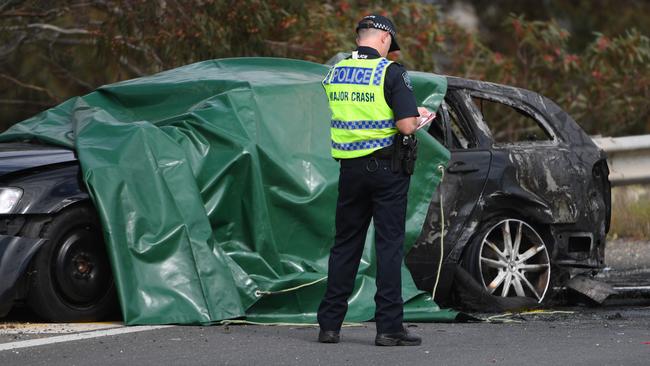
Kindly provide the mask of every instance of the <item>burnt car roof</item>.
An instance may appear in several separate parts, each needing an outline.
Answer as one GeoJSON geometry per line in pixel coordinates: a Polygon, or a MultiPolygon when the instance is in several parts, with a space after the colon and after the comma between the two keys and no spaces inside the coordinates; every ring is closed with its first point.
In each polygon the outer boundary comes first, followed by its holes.
{"type": "Polygon", "coordinates": [[[491,82],[468,79],[452,76],[446,76],[449,89],[462,89],[500,96],[520,101],[529,107],[534,109],[539,113],[547,117],[544,119],[551,124],[564,138],[564,140],[572,145],[592,146],[601,151],[601,156],[603,159],[605,155],[601,149],[597,147],[591,138],[568,113],[563,110],[559,105],[549,98],[530,90],[491,82]]]}
{"type": "Polygon", "coordinates": [[[540,112],[555,116],[558,112],[565,115],[574,123],[576,122],[552,100],[538,93],[525,89],[486,81],[474,80],[451,76],[446,76],[448,83],[449,89],[466,89],[479,92],[500,95],[504,97],[515,99],[524,102],[530,106],[536,108],[540,112]]]}

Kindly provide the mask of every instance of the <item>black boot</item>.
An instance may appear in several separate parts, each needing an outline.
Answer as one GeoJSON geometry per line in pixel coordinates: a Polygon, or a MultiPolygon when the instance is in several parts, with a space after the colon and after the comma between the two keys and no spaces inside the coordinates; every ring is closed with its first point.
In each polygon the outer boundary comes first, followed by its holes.
{"type": "Polygon", "coordinates": [[[318,341],[322,343],[339,343],[340,340],[339,331],[328,331],[320,330],[318,338],[318,341]]]}
{"type": "Polygon", "coordinates": [[[411,334],[404,327],[401,332],[393,333],[377,333],[375,340],[375,344],[378,346],[417,346],[421,344],[421,337],[411,334]]]}

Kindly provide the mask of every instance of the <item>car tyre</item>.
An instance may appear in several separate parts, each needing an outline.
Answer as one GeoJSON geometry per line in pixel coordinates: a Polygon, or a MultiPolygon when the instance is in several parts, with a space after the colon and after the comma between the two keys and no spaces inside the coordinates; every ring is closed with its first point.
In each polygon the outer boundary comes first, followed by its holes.
{"type": "Polygon", "coordinates": [[[539,233],[533,226],[522,220],[509,217],[500,217],[484,223],[472,240],[464,254],[462,265],[483,288],[490,294],[502,297],[529,297],[541,304],[547,297],[551,279],[551,267],[549,249],[539,233]]]}
{"type": "Polygon", "coordinates": [[[108,316],[114,314],[117,308],[117,297],[113,277],[104,242],[100,223],[92,206],[83,204],[68,208],[52,217],[48,223],[42,225],[38,236],[48,240],[40,249],[31,263],[27,303],[34,312],[45,320],[58,322],[67,321],[95,321],[104,319],[108,316]]]}

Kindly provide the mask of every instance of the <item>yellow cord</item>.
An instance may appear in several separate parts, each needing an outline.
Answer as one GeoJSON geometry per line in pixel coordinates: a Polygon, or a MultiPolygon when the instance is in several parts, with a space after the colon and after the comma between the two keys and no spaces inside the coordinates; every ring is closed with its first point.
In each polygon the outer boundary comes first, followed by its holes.
{"type": "Polygon", "coordinates": [[[572,311],[562,311],[556,310],[558,311],[544,310],[532,310],[530,311],[529,311],[518,313],[520,315],[544,315],[565,314],[573,314],[576,312],[572,311]]]}
{"type": "Polygon", "coordinates": [[[327,279],[327,275],[317,280],[290,288],[285,289],[276,291],[270,291],[256,290],[254,294],[258,297],[277,294],[284,293],[300,289],[301,288],[313,285],[326,279],[327,279]]]}
{"type": "Polygon", "coordinates": [[[432,292],[432,301],[435,301],[435,296],[437,289],[439,281],[443,259],[444,251],[444,219],[443,198],[442,185],[444,177],[445,171],[445,167],[442,165],[438,165],[438,169],[441,173],[441,177],[439,185],[440,189],[440,226],[441,224],[440,233],[440,255],[438,267],[436,277],[435,283],[432,292]]]}
{"type": "MultiPolygon", "coordinates": [[[[278,322],[268,323],[234,319],[232,320],[224,320],[217,323],[217,324],[227,326],[233,324],[257,325],[268,326],[283,326],[306,327],[316,327],[319,325],[315,323],[300,323],[278,322]]],[[[285,293],[316,284],[328,278],[326,276],[314,281],[289,288],[276,291],[255,290],[255,296],[259,297],[278,294],[285,293]]],[[[344,322],[341,327],[346,327],[363,326],[361,323],[354,323],[344,322]]]]}

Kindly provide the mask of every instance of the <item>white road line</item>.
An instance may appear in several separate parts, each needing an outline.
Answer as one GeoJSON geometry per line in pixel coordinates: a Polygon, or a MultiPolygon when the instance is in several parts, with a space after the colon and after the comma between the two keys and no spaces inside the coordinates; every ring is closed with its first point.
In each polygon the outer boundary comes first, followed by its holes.
{"type": "Polygon", "coordinates": [[[66,342],[116,335],[152,330],[174,327],[174,325],[162,325],[158,326],[135,326],[112,329],[93,331],[81,333],[58,336],[36,339],[0,344],[0,352],[4,351],[45,345],[66,342]]]}

